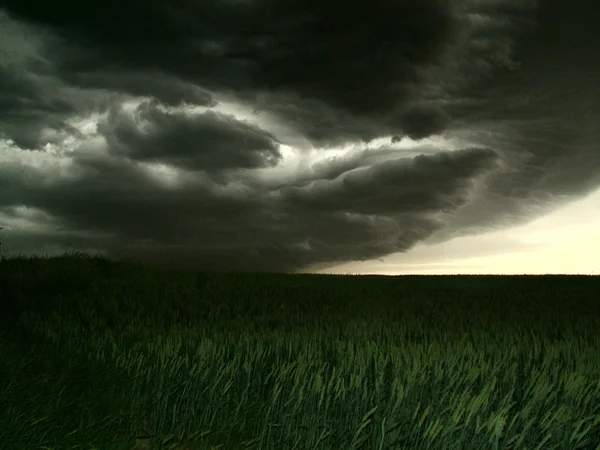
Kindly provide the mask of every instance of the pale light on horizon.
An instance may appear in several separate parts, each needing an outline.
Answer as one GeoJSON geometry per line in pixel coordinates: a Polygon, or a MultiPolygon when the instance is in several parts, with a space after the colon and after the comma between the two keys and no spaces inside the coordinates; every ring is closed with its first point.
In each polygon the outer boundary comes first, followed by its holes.
{"type": "Polygon", "coordinates": [[[432,275],[455,274],[565,274],[600,275],[600,190],[587,197],[526,225],[476,236],[461,237],[442,243],[429,245],[425,242],[405,253],[394,254],[381,260],[347,263],[331,269],[318,271],[319,273],[401,275],[415,274],[432,275]]]}

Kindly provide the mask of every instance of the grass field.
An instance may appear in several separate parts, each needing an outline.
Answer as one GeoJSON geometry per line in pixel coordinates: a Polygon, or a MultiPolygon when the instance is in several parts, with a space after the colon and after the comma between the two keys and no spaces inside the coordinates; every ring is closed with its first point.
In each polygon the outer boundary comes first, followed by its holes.
{"type": "Polygon", "coordinates": [[[67,449],[350,449],[437,449],[441,450],[522,449],[600,450],[600,276],[409,276],[395,277],[259,274],[211,274],[188,271],[166,271],[76,254],[53,258],[5,257],[0,266],[0,450],[67,449]]]}

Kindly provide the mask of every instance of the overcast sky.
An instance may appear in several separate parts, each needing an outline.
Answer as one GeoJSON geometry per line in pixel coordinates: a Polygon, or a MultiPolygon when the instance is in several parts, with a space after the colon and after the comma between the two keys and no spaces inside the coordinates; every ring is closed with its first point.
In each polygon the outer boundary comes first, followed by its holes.
{"type": "Polygon", "coordinates": [[[59,254],[71,249],[165,266],[220,270],[363,273],[600,273],[600,57],[599,8],[593,0],[354,0],[218,0],[41,2],[2,0],[0,7],[0,227],[0,238],[9,254],[59,254]]]}

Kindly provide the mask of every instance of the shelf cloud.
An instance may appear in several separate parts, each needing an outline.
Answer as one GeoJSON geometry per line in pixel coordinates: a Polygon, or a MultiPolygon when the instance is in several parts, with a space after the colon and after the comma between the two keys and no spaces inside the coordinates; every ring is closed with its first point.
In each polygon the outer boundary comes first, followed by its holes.
{"type": "Polygon", "coordinates": [[[296,272],[405,252],[422,242],[441,242],[527,223],[600,188],[600,37],[597,32],[598,10],[592,2],[500,0],[375,0],[352,2],[337,0],[179,0],[172,2],[90,1],[79,4],[58,0],[45,6],[25,0],[5,0],[0,8],[0,221],[5,247],[12,253],[60,253],[68,247],[162,266],[204,269],[296,272]]]}

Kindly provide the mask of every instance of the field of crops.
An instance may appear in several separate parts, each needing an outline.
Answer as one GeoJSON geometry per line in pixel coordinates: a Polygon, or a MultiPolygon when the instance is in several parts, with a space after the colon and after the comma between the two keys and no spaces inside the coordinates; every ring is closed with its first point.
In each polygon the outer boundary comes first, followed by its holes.
{"type": "Polygon", "coordinates": [[[600,449],[600,277],[548,276],[408,276],[400,277],[244,274],[206,274],[164,271],[76,255],[55,258],[5,258],[0,267],[0,450],[67,449],[316,449],[381,449],[490,450],[600,449]]]}

